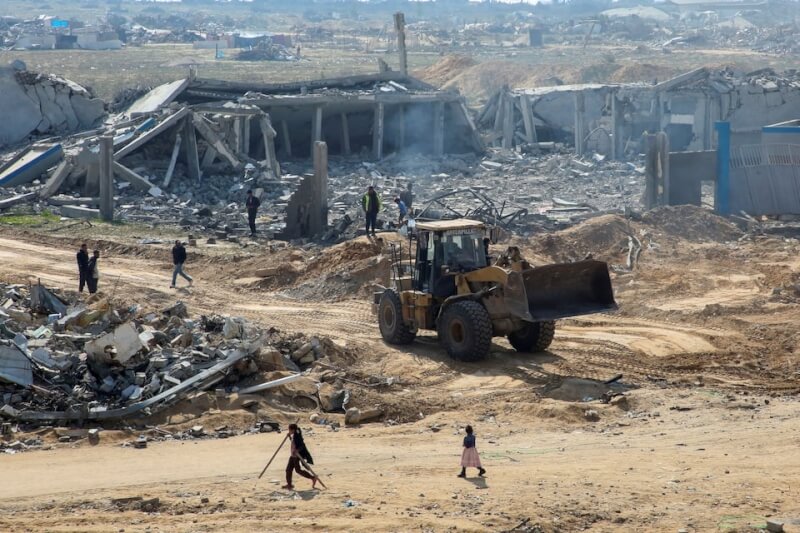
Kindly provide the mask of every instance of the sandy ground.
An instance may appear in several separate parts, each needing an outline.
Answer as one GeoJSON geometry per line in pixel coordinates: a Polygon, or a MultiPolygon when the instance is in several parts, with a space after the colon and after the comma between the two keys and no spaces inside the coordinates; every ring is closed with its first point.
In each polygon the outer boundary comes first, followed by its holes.
{"type": "MultiPolygon", "coordinates": [[[[119,445],[136,433],[104,432],[96,447],[83,441],[45,451],[0,456],[5,483],[0,485],[0,530],[94,531],[419,530],[510,531],[560,531],[748,531],[763,527],[770,516],[786,520],[786,531],[800,531],[800,490],[792,482],[800,473],[800,454],[796,453],[798,369],[797,302],[793,296],[776,297],[773,289],[794,284],[800,267],[797,241],[771,237],[721,243],[688,242],[652,230],[636,270],[614,274],[620,312],[562,321],[550,351],[535,355],[516,354],[499,338],[488,360],[470,365],[450,361],[428,333],[402,351],[381,343],[364,294],[335,301],[294,300],[239,282],[252,276],[244,266],[221,266],[199,258],[188,270],[198,279],[193,289],[170,290],[167,253],[130,250],[103,259],[101,288],[118,298],[155,308],[183,299],[193,313],[218,312],[242,315],[265,326],[328,336],[360,354],[352,372],[400,376],[402,383],[379,396],[401,425],[370,424],[334,432],[307,423],[307,440],[328,490],[313,491],[300,479],[297,493],[280,490],[285,449],[255,489],[255,478],[283,435],[249,435],[230,439],[151,443],[145,451],[119,445]],[[457,429],[467,423],[475,425],[488,478],[457,479],[461,437],[457,429]],[[630,390],[621,405],[582,402],[581,378],[608,379],[619,373],[630,390]],[[112,502],[112,498],[159,498],[160,506],[149,513],[112,502]],[[586,410],[596,410],[599,421],[587,421],[586,410]]],[[[74,237],[62,242],[28,233],[4,231],[0,243],[4,281],[34,280],[67,288],[74,284],[74,237]]],[[[309,262],[329,263],[329,255],[309,262]]],[[[531,254],[543,248],[531,243],[531,254]]]]}

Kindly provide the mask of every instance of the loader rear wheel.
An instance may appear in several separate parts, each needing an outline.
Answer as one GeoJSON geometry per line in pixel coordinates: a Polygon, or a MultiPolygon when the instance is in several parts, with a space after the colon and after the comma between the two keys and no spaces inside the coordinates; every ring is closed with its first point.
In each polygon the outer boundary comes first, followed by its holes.
{"type": "Polygon", "coordinates": [[[454,359],[468,362],[477,361],[485,358],[490,352],[493,329],[490,316],[484,306],[474,301],[469,300],[454,302],[445,309],[439,321],[438,331],[440,340],[444,345],[449,355],[454,359]]]}
{"type": "Polygon", "coordinates": [[[508,339],[511,345],[519,352],[529,352],[534,353],[544,351],[549,347],[553,340],[555,332],[555,321],[541,321],[527,324],[525,327],[508,335],[508,339]]]}
{"type": "Polygon", "coordinates": [[[399,296],[397,292],[391,289],[386,289],[382,295],[379,304],[378,313],[379,327],[383,338],[387,343],[400,345],[409,344],[413,341],[416,335],[416,331],[403,322],[402,304],[399,296]]]}

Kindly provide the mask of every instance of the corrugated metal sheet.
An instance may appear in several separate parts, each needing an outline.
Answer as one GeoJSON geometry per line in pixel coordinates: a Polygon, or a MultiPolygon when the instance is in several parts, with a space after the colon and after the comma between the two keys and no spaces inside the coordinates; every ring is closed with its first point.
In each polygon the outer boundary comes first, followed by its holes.
{"type": "Polygon", "coordinates": [[[743,211],[754,216],[763,215],[800,214],[800,145],[786,144],[759,144],[740,146],[732,150],[730,164],[730,202],[731,212],[743,211]]]}
{"type": "Polygon", "coordinates": [[[30,360],[15,346],[8,346],[0,345],[0,380],[1,380],[27,387],[33,384],[32,368],[30,360]]]}

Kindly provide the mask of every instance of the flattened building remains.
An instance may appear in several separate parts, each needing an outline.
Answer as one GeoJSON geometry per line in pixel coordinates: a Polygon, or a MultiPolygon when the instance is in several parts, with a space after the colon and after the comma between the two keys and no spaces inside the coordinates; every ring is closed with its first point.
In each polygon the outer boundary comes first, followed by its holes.
{"type": "Polygon", "coordinates": [[[550,87],[510,89],[506,87],[494,94],[480,112],[477,122],[481,129],[490,131],[486,142],[508,149],[524,150],[528,147],[538,147],[541,142],[563,142],[572,146],[577,156],[594,153],[621,160],[630,159],[644,152],[648,169],[648,189],[645,195],[645,206],[689,204],[701,205],[701,182],[715,182],[716,206],[726,213],[744,211],[752,215],[800,214],[800,177],[794,169],[800,162],[790,142],[775,143],[776,136],[763,136],[776,130],[765,127],[794,119],[800,115],[800,77],[793,71],[781,75],[770,69],[747,73],[736,73],[731,70],[716,71],[700,68],[660,83],[566,85],[550,87]],[[718,170],[725,174],[722,180],[718,179],[718,170]],[[773,191],[766,198],[763,190],[773,191]],[[725,168],[733,165],[732,174],[725,168]]]}

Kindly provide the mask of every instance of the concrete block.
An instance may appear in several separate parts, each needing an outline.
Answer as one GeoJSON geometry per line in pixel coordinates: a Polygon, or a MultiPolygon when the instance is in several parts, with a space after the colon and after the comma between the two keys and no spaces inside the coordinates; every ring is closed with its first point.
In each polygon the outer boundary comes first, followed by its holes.
{"type": "Polygon", "coordinates": [[[61,206],[60,211],[62,216],[71,218],[88,219],[93,219],[100,218],[100,213],[99,209],[93,209],[76,206],[61,206]]]}
{"type": "Polygon", "coordinates": [[[784,530],[784,522],[776,520],[767,520],[766,527],[767,531],[774,533],[782,533],[784,530]]]}

